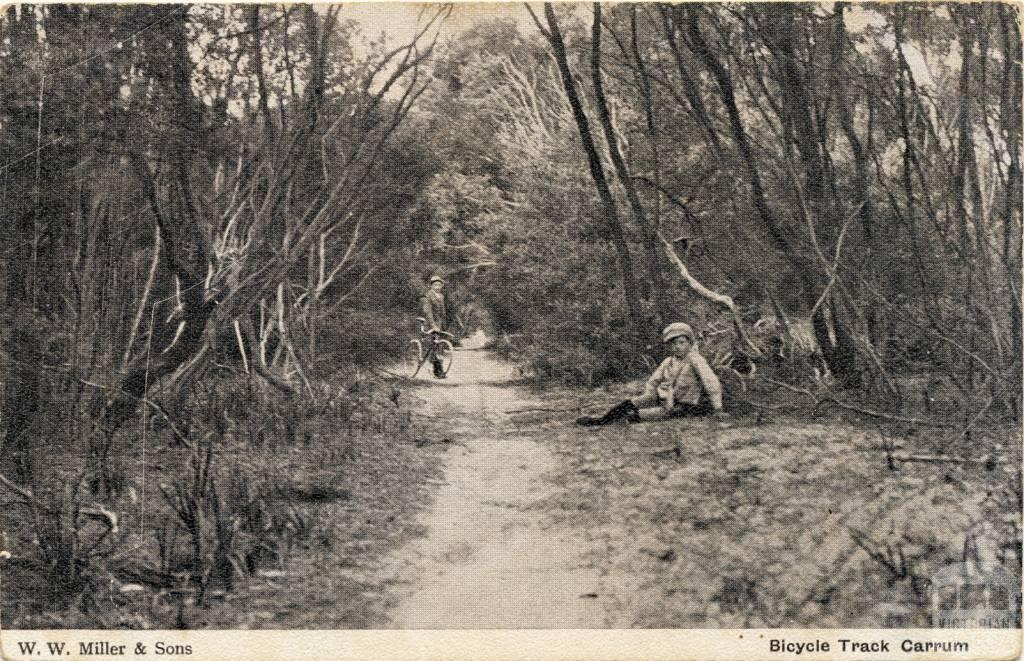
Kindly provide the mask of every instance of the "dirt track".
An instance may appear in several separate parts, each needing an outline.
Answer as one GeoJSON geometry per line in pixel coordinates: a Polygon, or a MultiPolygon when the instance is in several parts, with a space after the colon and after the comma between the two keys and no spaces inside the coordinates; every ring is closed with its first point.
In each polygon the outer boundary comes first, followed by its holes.
{"type": "Polygon", "coordinates": [[[552,478],[560,462],[551,447],[520,432],[505,411],[538,405],[524,389],[510,385],[515,375],[511,367],[478,350],[457,351],[451,376],[443,382],[430,381],[417,392],[425,401],[423,414],[452,420],[451,445],[444,483],[435,494],[434,507],[424,513],[420,521],[427,534],[397,552],[393,567],[404,580],[389,626],[399,628],[587,628],[608,626],[599,591],[600,578],[576,529],[543,514],[544,503],[553,496],[552,478]]]}
{"type": "MultiPolygon", "coordinates": [[[[440,382],[421,377],[419,415],[429,419],[447,456],[443,479],[416,523],[424,534],[392,552],[386,562],[389,590],[384,626],[399,628],[534,628],[818,626],[882,626],[889,603],[917,607],[906,579],[891,583],[884,569],[855,543],[854,535],[866,536],[868,548],[895,544],[903,548],[914,575],[927,577],[958,556],[976,522],[1001,516],[992,496],[1012,482],[1007,476],[966,466],[911,465],[889,470],[873,429],[839,422],[767,421],[737,415],[722,422],[696,419],[582,430],[570,423],[580,392],[551,390],[542,403],[528,388],[516,385],[514,368],[479,350],[457,351],[450,379],[440,382]],[[550,411],[509,413],[534,408],[550,411]]],[[[625,392],[587,393],[585,397],[613,401],[625,392]]],[[[1002,512],[1011,525],[1019,515],[1002,512]]]]}

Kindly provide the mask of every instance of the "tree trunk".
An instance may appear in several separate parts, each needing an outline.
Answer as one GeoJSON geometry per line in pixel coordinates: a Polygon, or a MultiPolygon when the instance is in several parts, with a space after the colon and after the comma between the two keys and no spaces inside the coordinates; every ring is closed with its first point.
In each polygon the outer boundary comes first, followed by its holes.
{"type": "Polygon", "coordinates": [[[173,223],[166,216],[145,156],[135,154],[133,158],[143,191],[155,216],[165,248],[164,257],[171,272],[178,278],[181,287],[182,327],[175,340],[156,357],[148,352],[135,360],[120,383],[113,399],[106,404],[101,424],[109,436],[122,426],[132,415],[150,387],[195,356],[202,349],[206,327],[217,301],[207,300],[203,278],[208,259],[208,251],[200,228],[201,219],[193,197],[191,175],[193,157],[203,143],[201,110],[191,88],[191,65],[185,28],[186,14],[175,9],[166,29],[170,50],[167,64],[170,75],[160,79],[169,89],[174,107],[174,122],[169,142],[171,208],[174,214],[173,223]]]}
{"type": "Polygon", "coordinates": [[[657,235],[649,220],[619,147],[618,141],[608,108],[601,73],[601,12],[600,3],[594,3],[592,30],[592,42],[590,66],[597,110],[607,144],[610,157],[617,176],[626,193],[634,218],[640,227],[650,279],[653,286],[653,297],[659,317],[663,317],[666,310],[665,285],[659,252],[657,235]]]}
{"type": "MultiPolygon", "coordinates": [[[[820,271],[800,254],[769,207],[750,141],[745,131],[735,97],[731,76],[717,59],[701,33],[697,16],[694,11],[678,7],[676,11],[686,11],[686,32],[688,44],[692,52],[702,60],[715,81],[728,116],[733,138],[740,152],[745,169],[750,180],[752,203],[776,247],[790,263],[803,287],[803,297],[817,297],[814,273],[820,271]]],[[[819,306],[812,320],[815,335],[829,369],[844,382],[855,383],[859,378],[856,357],[856,348],[851,334],[828,306],[819,306]]],[[[803,152],[804,162],[819,174],[822,168],[814,166],[820,162],[813,151],[817,142],[805,134],[803,152]]],[[[820,190],[820,181],[812,183],[812,190],[820,190]]],[[[790,77],[797,75],[795,70],[790,70],[790,77]]],[[[810,127],[804,126],[805,131],[811,131],[810,127]]]]}
{"type": "Polygon", "coordinates": [[[752,204],[775,246],[794,268],[808,292],[813,291],[806,261],[799,256],[785,230],[775,217],[767,201],[761,177],[754,156],[752,147],[743,124],[736,100],[731,76],[717,59],[701,33],[697,13],[690,8],[676,6],[674,11],[681,12],[686,11],[686,31],[688,47],[705,65],[715,82],[727,114],[732,135],[742,158],[742,162],[750,183],[752,204]]]}
{"type": "Polygon", "coordinates": [[[268,139],[273,137],[273,123],[268,104],[268,95],[263,65],[261,26],[259,17],[260,5],[253,4],[247,8],[250,27],[252,34],[252,61],[251,65],[257,81],[258,99],[260,112],[264,122],[264,128],[268,139]]]}
{"type": "MultiPolygon", "coordinates": [[[[844,56],[847,39],[844,18],[845,3],[837,3],[834,16],[835,24],[833,34],[833,60],[830,72],[832,79],[831,97],[836,106],[841,128],[854,158],[855,171],[853,185],[855,197],[853,201],[859,205],[858,215],[868,252],[864,261],[872,265],[877,246],[885,250],[885,244],[876,244],[876,233],[873,204],[869,187],[869,165],[867,149],[858,136],[854,127],[853,116],[847,91],[842,83],[841,76],[845,71],[844,56]]],[[[886,320],[875,305],[867,311],[867,330],[869,338],[880,357],[884,358],[886,339],[888,335],[886,320]]],[[[887,283],[879,282],[882,287],[882,294],[886,296],[890,288],[887,283]]],[[[883,279],[872,273],[872,280],[879,281],[883,279]]]]}
{"type": "Polygon", "coordinates": [[[718,152],[721,148],[720,140],[708,113],[696,84],[683,60],[682,53],[679,47],[675,32],[676,26],[671,14],[672,9],[664,5],[659,5],[659,11],[662,17],[666,38],[669,44],[682,84],[683,94],[690,109],[697,119],[703,129],[709,145],[713,151],[718,152]]]}
{"type": "Polygon", "coordinates": [[[545,3],[544,8],[549,31],[547,35],[552,46],[563,84],[581,139],[588,161],[590,172],[602,204],[603,216],[618,256],[623,293],[629,312],[631,323],[636,327],[642,319],[636,296],[637,288],[634,268],[625,235],[592,133],[568,63],[565,46],[551,3],[545,3]]]}
{"type": "Polygon", "coordinates": [[[1022,206],[1024,202],[1022,191],[1021,149],[1022,136],[1019,100],[1024,92],[1021,60],[1022,56],[1021,39],[1015,10],[1000,4],[998,10],[1002,36],[1004,65],[1003,84],[1004,96],[1000,103],[1000,115],[1003,126],[1003,134],[1010,158],[1003,209],[1003,259],[1008,285],[1006,289],[1007,306],[1010,311],[1011,337],[1015,367],[1010,371],[1017,380],[1017,387],[1008,389],[1012,394],[1010,407],[1017,422],[1021,417],[1020,380],[1021,370],[1022,318],[1020,297],[1022,290],[1020,255],[1022,206]]]}

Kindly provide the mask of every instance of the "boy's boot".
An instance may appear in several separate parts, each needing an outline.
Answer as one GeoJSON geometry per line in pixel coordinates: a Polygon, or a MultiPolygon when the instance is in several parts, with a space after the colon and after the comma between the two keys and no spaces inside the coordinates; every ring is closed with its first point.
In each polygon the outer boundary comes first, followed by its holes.
{"type": "Polygon", "coordinates": [[[613,409],[614,412],[617,409],[612,420],[616,420],[623,419],[630,423],[637,423],[641,422],[640,414],[639,410],[631,400],[626,400],[613,409]]]}
{"type": "Polygon", "coordinates": [[[624,419],[631,423],[641,422],[639,411],[631,400],[626,400],[613,407],[601,417],[595,417],[585,416],[577,419],[576,424],[583,426],[597,426],[606,425],[619,420],[624,419]]]}

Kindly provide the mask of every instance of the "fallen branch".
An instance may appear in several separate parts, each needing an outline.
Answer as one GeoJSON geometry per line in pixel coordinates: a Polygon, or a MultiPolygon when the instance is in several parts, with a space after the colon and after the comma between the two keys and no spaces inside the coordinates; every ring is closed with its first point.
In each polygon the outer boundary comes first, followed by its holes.
{"type": "Polygon", "coordinates": [[[659,237],[665,248],[666,253],[690,288],[703,297],[727,308],[731,313],[738,334],[753,356],[761,356],[762,352],[752,341],[746,333],[739,310],[731,297],[710,290],[692,276],[685,264],[676,252],[672,243],[659,233],[659,237]]]}
{"type": "Polygon", "coordinates": [[[897,461],[908,462],[924,462],[947,463],[974,464],[978,465],[991,466],[999,465],[1006,462],[992,458],[982,459],[972,459],[957,457],[952,457],[921,455],[909,455],[905,456],[893,455],[893,459],[897,461]]]}
{"type": "Polygon", "coordinates": [[[826,404],[833,404],[841,408],[854,412],[884,420],[909,424],[942,428],[948,428],[956,426],[950,423],[888,414],[859,407],[843,402],[831,397],[823,398],[815,405],[814,409],[826,404]]]}
{"type": "Polygon", "coordinates": [[[824,405],[831,404],[847,410],[868,416],[893,422],[943,428],[954,427],[951,423],[889,414],[867,409],[844,402],[829,395],[820,398],[810,390],[765,377],[765,381],[799,394],[809,397],[814,403],[812,411],[817,413],[817,409],[824,405]]]}

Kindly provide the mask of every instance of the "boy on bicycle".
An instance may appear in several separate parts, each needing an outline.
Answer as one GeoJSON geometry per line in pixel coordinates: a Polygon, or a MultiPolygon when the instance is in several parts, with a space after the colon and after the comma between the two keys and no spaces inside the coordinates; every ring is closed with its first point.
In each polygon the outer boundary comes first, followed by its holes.
{"type": "MultiPolygon", "coordinates": [[[[449,324],[449,312],[446,298],[443,293],[445,282],[441,276],[435,275],[431,277],[428,291],[421,298],[421,310],[422,316],[426,321],[427,331],[432,334],[439,332],[446,332],[449,324]]],[[[432,364],[435,378],[442,379],[446,378],[441,360],[436,354],[432,354],[432,364]]]]}
{"type": "Polygon", "coordinates": [[[581,417],[576,421],[578,425],[591,426],[604,425],[622,419],[632,422],[672,417],[705,415],[713,412],[717,415],[722,414],[722,388],[719,380],[707,362],[697,349],[695,343],[695,335],[689,325],[680,322],[671,324],[662,332],[662,341],[670,346],[671,355],[663,361],[648,380],[643,394],[639,397],[624,401],[611,409],[601,417],[581,417]]]}

